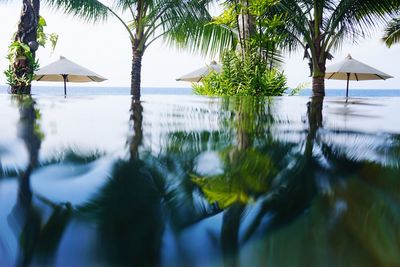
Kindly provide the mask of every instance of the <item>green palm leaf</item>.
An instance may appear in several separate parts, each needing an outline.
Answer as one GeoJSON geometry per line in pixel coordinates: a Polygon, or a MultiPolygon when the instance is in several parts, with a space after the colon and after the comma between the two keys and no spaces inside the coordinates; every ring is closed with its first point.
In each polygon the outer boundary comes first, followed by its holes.
{"type": "Polygon", "coordinates": [[[105,20],[109,15],[109,11],[106,5],[97,0],[83,0],[85,1],[79,0],[46,0],[46,4],[53,8],[64,12],[64,13],[73,15],[83,19],[87,21],[93,21],[93,22],[101,20],[105,20]]]}
{"type": "Polygon", "coordinates": [[[400,43],[400,18],[396,18],[398,19],[393,19],[388,25],[385,30],[385,36],[384,34],[383,40],[388,47],[391,47],[393,44],[400,43]]]}

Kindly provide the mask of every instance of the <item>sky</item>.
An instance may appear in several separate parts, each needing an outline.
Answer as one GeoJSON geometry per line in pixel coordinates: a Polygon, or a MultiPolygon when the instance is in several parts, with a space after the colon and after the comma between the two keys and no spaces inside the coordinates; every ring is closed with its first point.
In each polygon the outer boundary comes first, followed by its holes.
{"type": "MultiPolygon", "coordinates": [[[[58,59],[61,55],[107,78],[107,81],[97,84],[90,83],[86,86],[130,87],[131,55],[131,48],[127,32],[119,21],[112,17],[105,22],[94,24],[86,23],[79,19],[51,10],[42,3],[41,14],[47,21],[46,33],[56,32],[59,36],[58,45],[53,53],[50,48],[39,48],[37,55],[41,65],[44,66],[58,59]]],[[[146,50],[142,64],[142,87],[190,87],[190,83],[178,82],[174,79],[203,66],[216,58],[193,54],[187,51],[174,48],[160,40],[154,43],[146,50]]],[[[345,58],[349,53],[356,59],[395,77],[385,81],[375,81],[351,82],[350,87],[354,89],[400,89],[400,45],[394,46],[390,49],[386,48],[381,41],[382,31],[377,32],[373,37],[361,41],[357,44],[345,43],[341,50],[333,53],[335,58],[326,64],[329,65],[345,58]]],[[[5,85],[6,81],[3,71],[7,68],[8,63],[6,58],[8,47],[11,41],[11,37],[16,30],[21,8],[20,1],[8,1],[0,3],[0,16],[1,20],[0,37],[0,85],[5,85]]],[[[302,60],[303,51],[298,51],[286,56],[284,65],[281,67],[287,76],[289,87],[295,87],[303,83],[308,83],[308,87],[312,86],[307,62],[302,60]]],[[[327,80],[325,88],[345,88],[345,81],[327,80]]],[[[34,82],[38,85],[55,85],[52,83],[34,82]]]]}

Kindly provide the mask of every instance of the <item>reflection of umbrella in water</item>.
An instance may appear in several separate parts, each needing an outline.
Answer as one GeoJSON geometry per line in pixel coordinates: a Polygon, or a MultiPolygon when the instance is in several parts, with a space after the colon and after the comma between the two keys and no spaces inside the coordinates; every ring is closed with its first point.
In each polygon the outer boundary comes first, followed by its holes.
{"type": "Polygon", "coordinates": [[[80,83],[85,82],[101,82],[107,79],[93,72],[88,69],[81,66],[61,56],[60,59],[38,70],[35,74],[35,81],[47,81],[64,82],[64,93],[66,96],[66,82],[76,82],[80,83]]]}
{"type": "Polygon", "coordinates": [[[393,77],[374,68],[358,61],[352,58],[350,54],[342,61],[327,67],[326,69],[325,76],[326,79],[347,80],[346,99],[348,96],[349,80],[354,80],[358,81],[363,80],[385,80],[393,77]]]}
{"type": "Polygon", "coordinates": [[[212,71],[220,72],[221,70],[221,65],[218,64],[214,61],[212,61],[211,64],[194,71],[183,76],[175,80],[179,81],[196,82],[200,82],[202,78],[206,76],[212,71]]]}

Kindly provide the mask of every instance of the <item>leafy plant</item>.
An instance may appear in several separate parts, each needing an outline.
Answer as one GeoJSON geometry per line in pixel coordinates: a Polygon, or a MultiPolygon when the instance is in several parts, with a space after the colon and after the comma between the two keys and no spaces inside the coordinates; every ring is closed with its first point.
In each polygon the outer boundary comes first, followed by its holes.
{"type": "MultiPolygon", "coordinates": [[[[34,72],[39,69],[39,64],[34,55],[30,46],[18,40],[14,40],[9,47],[8,55],[6,57],[9,61],[9,67],[4,73],[6,76],[7,84],[14,88],[24,88],[29,86],[34,78],[34,72]]],[[[44,28],[47,24],[44,18],[40,16],[38,21],[37,34],[37,42],[40,46],[44,47],[49,40],[51,44],[52,50],[54,50],[58,40],[58,36],[56,33],[48,34],[44,33],[44,28]]]]}
{"type": "Polygon", "coordinates": [[[58,41],[58,34],[54,33],[48,34],[44,32],[44,29],[47,25],[46,21],[41,15],[39,18],[37,32],[37,42],[38,42],[40,46],[45,47],[47,41],[50,41],[51,47],[54,52],[54,50],[58,41]]]}
{"type": "Polygon", "coordinates": [[[236,36],[241,49],[242,57],[257,50],[261,57],[269,64],[271,69],[277,63],[282,61],[279,50],[286,40],[287,36],[283,31],[285,23],[288,20],[286,12],[277,12],[274,10],[279,1],[275,0],[250,0],[246,1],[227,1],[224,5],[224,10],[219,16],[215,17],[211,23],[215,25],[230,29],[232,33],[236,36]]]}
{"type": "Polygon", "coordinates": [[[24,87],[30,85],[34,77],[34,71],[39,70],[39,63],[34,57],[28,45],[23,43],[19,41],[14,41],[9,47],[7,58],[9,60],[10,64],[7,70],[4,72],[6,76],[7,82],[11,87],[24,87]]]}
{"type": "Polygon", "coordinates": [[[236,53],[232,51],[225,53],[222,58],[222,65],[221,74],[214,71],[202,79],[201,84],[193,84],[194,92],[201,95],[222,96],[231,96],[235,95],[244,96],[278,96],[283,95],[288,88],[287,85],[287,80],[284,73],[274,68],[270,69],[260,57],[257,52],[252,53],[251,55],[243,59],[236,53]]]}

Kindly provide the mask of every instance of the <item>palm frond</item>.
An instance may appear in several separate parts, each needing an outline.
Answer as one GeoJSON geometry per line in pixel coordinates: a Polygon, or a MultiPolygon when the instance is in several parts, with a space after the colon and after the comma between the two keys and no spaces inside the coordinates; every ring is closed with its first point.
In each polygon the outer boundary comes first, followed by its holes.
{"type": "Polygon", "coordinates": [[[298,48],[300,46],[304,47],[305,43],[312,43],[312,33],[309,24],[312,19],[311,13],[312,7],[312,1],[307,0],[303,1],[289,0],[283,0],[279,2],[273,10],[277,13],[286,13],[288,18],[282,31],[284,33],[286,33],[287,37],[286,44],[289,45],[289,49],[283,49],[286,50],[290,50],[298,48]]]}
{"type": "Polygon", "coordinates": [[[144,2],[152,2],[154,1],[149,1],[127,0],[115,0],[113,4],[113,10],[119,10],[124,11],[128,9],[135,9],[138,3],[141,2],[144,4],[144,2]]]}
{"type": "Polygon", "coordinates": [[[400,18],[396,18],[398,19],[393,19],[387,26],[385,29],[385,34],[383,38],[382,38],[385,43],[388,47],[391,47],[393,44],[400,43],[400,18]]]}
{"type": "Polygon", "coordinates": [[[395,15],[398,10],[399,4],[391,0],[382,0],[378,1],[374,0],[342,0],[335,5],[335,1],[331,0],[333,7],[330,13],[326,14],[330,17],[327,21],[324,29],[327,33],[327,46],[332,46],[331,41],[337,42],[339,39],[342,43],[346,39],[356,42],[362,38],[369,36],[382,25],[386,23],[395,15]]]}
{"type": "Polygon", "coordinates": [[[198,52],[201,54],[214,56],[218,54],[222,54],[223,50],[235,48],[237,43],[237,35],[232,30],[222,26],[222,25],[211,24],[204,21],[202,25],[195,22],[186,21],[188,22],[180,24],[174,31],[168,33],[167,40],[171,44],[179,48],[184,48],[194,53],[198,52]]]}
{"type": "Polygon", "coordinates": [[[97,0],[83,0],[85,1],[79,0],[46,0],[46,4],[52,8],[56,10],[60,10],[64,13],[72,15],[83,19],[86,21],[94,22],[98,21],[105,20],[109,14],[108,7],[99,1],[97,0]]]}
{"type": "MultiPolygon", "coordinates": [[[[165,37],[169,44],[181,49],[187,49],[192,52],[197,52],[204,55],[208,54],[212,56],[219,54],[224,50],[236,47],[237,39],[236,34],[230,29],[221,25],[216,25],[211,23],[213,19],[208,10],[207,5],[210,1],[185,1],[188,3],[183,3],[183,0],[179,11],[186,10],[184,14],[181,14],[181,19],[177,20],[171,21],[173,25],[169,25],[169,31],[165,37]]],[[[162,18],[173,17],[167,14],[162,18]]]]}

